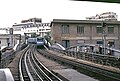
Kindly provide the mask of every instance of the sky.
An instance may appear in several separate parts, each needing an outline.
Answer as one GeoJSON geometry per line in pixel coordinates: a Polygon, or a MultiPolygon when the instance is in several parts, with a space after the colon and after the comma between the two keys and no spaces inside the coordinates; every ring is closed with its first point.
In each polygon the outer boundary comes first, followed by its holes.
{"type": "Polygon", "coordinates": [[[42,18],[42,22],[45,23],[49,23],[54,19],[72,19],[83,20],[87,17],[91,16],[95,16],[96,14],[100,14],[104,12],[114,12],[118,15],[118,19],[120,22],[120,4],[116,3],[110,3],[96,2],[80,1],[62,0],[1,0],[0,3],[0,28],[11,27],[15,23],[19,24],[21,21],[22,20],[23,20],[36,17],[37,18],[42,18]]]}

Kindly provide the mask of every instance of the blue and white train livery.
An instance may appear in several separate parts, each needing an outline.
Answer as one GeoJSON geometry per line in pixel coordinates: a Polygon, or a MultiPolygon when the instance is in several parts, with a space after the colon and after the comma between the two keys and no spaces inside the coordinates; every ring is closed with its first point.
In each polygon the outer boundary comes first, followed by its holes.
{"type": "Polygon", "coordinates": [[[50,46],[48,44],[48,42],[45,38],[41,37],[37,38],[39,37],[35,38],[28,38],[27,43],[30,44],[34,44],[38,47],[36,48],[44,48],[44,46],[48,46],[46,47],[50,46]]]}
{"type": "Polygon", "coordinates": [[[28,44],[36,44],[37,42],[37,38],[28,38],[27,41],[28,44]]]}
{"type": "Polygon", "coordinates": [[[45,39],[43,38],[37,38],[37,48],[42,47],[45,45],[45,39]]]}

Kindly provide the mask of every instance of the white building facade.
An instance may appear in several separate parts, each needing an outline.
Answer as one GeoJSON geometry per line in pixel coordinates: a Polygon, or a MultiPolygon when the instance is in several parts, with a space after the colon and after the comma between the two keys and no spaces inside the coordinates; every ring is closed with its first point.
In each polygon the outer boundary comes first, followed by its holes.
{"type": "Polygon", "coordinates": [[[0,47],[5,46],[13,46],[18,43],[16,42],[18,41],[22,41],[20,42],[25,41],[25,36],[26,34],[30,36],[33,34],[39,35],[40,37],[44,37],[46,35],[51,32],[50,23],[42,23],[42,20],[39,18],[31,18],[27,20],[22,20],[20,24],[15,24],[11,27],[5,28],[0,28],[0,47]],[[13,31],[10,31],[10,29],[13,29],[13,31]]]}
{"type": "Polygon", "coordinates": [[[115,12],[107,12],[103,13],[94,15],[96,16],[86,17],[87,20],[99,20],[112,21],[117,21],[118,19],[117,20],[118,16],[115,12]]]}
{"type": "Polygon", "coordinates": [[[47,32],[48,34],[51,30],[50,27],[50,23],[42,23],[41,19],[35,18],[29,18],[31,19],[21,21],[21,24],[15,24],[12,26],[14,30],[14,33],[17,34],[21,34],[22,35],[27,34],[31,35],[32,34],[36,34],[41,36],[39,37],[45,37],[43,36],[47,35],[47,32]]]}

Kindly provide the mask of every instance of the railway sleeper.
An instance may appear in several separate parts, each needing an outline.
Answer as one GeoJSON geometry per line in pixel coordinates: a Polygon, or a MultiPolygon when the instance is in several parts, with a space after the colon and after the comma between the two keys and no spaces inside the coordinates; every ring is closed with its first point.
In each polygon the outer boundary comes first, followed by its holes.
{"type": "MultiPolygon", "coordinates": [[[[120,74],[119,73],[115,73],[107,70],[105,70],[101,68],[89,65],[88,65],[74,61],[74,60],[67,59],[57,56],[53,54],[50,54],[46,52],[44,54],[49,56],[54,59],[54,58],[58,60],[59,61],[63,61],[61,62],[65,61],[64,62],[72,65],[76,68],[80,69],[80,68],[88,70],[91,72],[91,71],[98,74],[102,75],[106,77],[108,77],[117,81],[119,81],[120,79],[120,74]]],[[[102,62],[101,61],[101,63],[102,63],[102,62]]]]}

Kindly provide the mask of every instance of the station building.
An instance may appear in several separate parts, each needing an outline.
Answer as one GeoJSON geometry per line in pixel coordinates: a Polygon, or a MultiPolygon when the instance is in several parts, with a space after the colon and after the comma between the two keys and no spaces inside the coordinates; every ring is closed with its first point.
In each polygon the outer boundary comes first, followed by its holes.
{"type": "Polygon", "coordinates": [[[51,33],[53,42],[57,42],[61,44],[62,45],[67,48],[68,47],[79,44],[97,44],[101,45],[105,44],[107,47],[109,43],[112,47],[116,48],[120,48],[120,21],[113,21],[97,20],[76,20],[60,19],[53,19],[53,21],[51,23],[51,33]],[[103,21],[105,26],[103,28],[103,21]],[[105,39],[105,43],[104,41],[105,39]]]}

